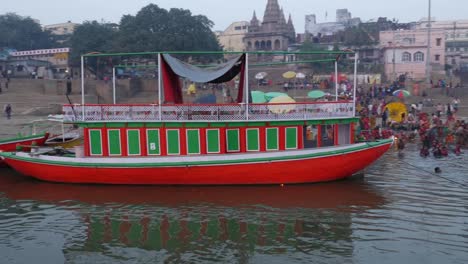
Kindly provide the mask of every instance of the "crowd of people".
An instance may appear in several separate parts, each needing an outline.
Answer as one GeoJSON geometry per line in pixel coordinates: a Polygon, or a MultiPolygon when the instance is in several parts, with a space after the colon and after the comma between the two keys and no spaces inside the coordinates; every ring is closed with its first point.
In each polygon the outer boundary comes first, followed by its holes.
{"type": "Polygon", "coordinates": [[[458,114],[460,99],[454,97],[451,103],[443,104],[439,103],[428,107],[423,101],[416,104],[408,105],[398,118],[390,118],[390,116],[388,104],[392,102],[400,102],[404,104],[404,99],[388,96],[380,96],[371,89],[365,93],[358,91],[357,110],[360,116],[360,131],[358,131],[358,140],[370,140],[383,138],[387,138],[394,134],[397,138],[397,147],[401,152],[405,147],[406,143],[411,142],[416,143],[420,145],[420,155],[426,157],[432,154],[436,158],[447,156],[452,152],[457,155],[462,154],[462,149],[468,147],[468,125],[466,121],[458,118],[458,114]],[[427,110],[432,108],[432,112],[427,110]]]}

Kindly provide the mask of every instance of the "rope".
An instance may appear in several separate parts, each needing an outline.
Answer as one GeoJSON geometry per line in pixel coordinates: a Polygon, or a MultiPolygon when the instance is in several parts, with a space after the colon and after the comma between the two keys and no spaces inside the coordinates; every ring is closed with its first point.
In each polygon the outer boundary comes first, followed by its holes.
{"type": "Polygon", "coordinates": [[[431,171],[429,171],[421,167],[414,165],[403,160],[399,160],[402,162],[417,169],[432,175],[436,177],[440,178],[452,183],[457,184],[464,187],[468,187],[468,185],[457,181],[455,181],[451,179],[437,174],[431,171]]]}

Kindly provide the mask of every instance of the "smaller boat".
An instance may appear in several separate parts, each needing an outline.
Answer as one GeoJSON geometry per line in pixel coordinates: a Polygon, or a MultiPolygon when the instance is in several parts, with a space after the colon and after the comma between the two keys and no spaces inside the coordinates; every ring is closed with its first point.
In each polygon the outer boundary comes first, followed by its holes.
{"type": "MultiPolygon", "coordinates": [[[[21,149],[25,151],[29,151],[31,148],[31,146],[40,146],[44,145],[44,144],[47,139],[49,135],[48,133],[41,133],[43,134],[39,134],[27,136],[20,136],[13,138],[4,139],[0,140],[0,152],[7,152],[16,151],[17,147],[21,147],[21,149]]],[[[2,159],[0,159],[0,166],[3,166],[4,164],[2,159]]]]}
{"type": "Polygon", "coordinates": [[[47,127],[47,131],[50,133],[50,137],[44,143],[45,147],[55,148],[60,147],[65,149],[69,149],[79,145],[83,143],[83,138],[81,134],[77,128],[73,127],[66,127],[63,121],[63,115],[49,115],[47,119],[41,119],[32,121],[33,127],[33,131],[36,131],[37,128],[43,127],[47,127]]]}
{"type": "Polygon", "coordinates": [[[15,151],[16,151],[18,146],[22,147],[22,150],[29,151],[32,145],[33,146],[40,146],[44,145],[44,144],[47,139],[49,135],[48,133],[42,133],[40,134],[33,135],[27,136],[20,136],[13,138],[6,139],[0,140],[0,151],[6,152],[15,151]]]}
{"type": "Polygon", "coordinates": [[[61,147],[67,149],[72,148],[79,145],[83,143],[83,138],[79,132],[75,131],[72,131],[61,134],[49,137],[45,142],[45,146],[50,147],[61,147]]]}

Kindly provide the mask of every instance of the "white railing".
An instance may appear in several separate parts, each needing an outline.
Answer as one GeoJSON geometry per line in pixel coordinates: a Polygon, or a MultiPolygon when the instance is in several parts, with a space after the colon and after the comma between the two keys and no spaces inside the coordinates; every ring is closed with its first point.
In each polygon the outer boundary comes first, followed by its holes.
{"type": "Polygon", "coordinates": [[[161,107],[153,104],[147,105],[84,105],[66,105],[63,107],[64,115],[64,120],[69,122],[80,121],[159,121],[234,121],[257,120],[269,121],[270,120],[304,120],[325,119],[353,117],[353,102],[343,101],[341,102],[301,103],[283,104],[250,104],[248,107],[249,110],[247,115],[245,104],[183,105],[165,105],[161,107]]]}

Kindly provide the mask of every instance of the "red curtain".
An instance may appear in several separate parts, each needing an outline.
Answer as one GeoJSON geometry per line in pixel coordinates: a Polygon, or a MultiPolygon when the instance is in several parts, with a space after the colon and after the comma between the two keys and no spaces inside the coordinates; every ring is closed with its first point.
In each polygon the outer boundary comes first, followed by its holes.
{"type": "Polygon", "coordinates": [[[238,103],[242,103],[243,101],[244,92],[245,80],[246,59],[247,56],[244,54],[242,57],[241,68],[240,73],[240,77],[238,90],[238,94],[236,102],[238,103]]]}
{"type": "Polygon", "coordinates": [[[183,102],[182,89],[181,84],[179,78],[169,66],[162,55],[161,58],[161,65],[162,79],[164,91],[164,103],[182,104],[183,102]]]}

